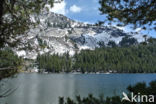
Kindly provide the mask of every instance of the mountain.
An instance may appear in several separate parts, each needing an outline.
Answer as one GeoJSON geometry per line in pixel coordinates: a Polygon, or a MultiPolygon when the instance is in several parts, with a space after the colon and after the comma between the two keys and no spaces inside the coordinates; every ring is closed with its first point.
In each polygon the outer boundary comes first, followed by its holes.
{"type": "Polygon", "coordinates": [[[136,33],[127,33],[122,30],[119,29],[114,27],[98,26],[96,25],[83,23],[72,20],[60,14],[58,14],[50,12],[43,12],[36,18],[39,18],[40,22],[40,24],[35,28],[31,28],[27,33],[27,35],[21,35],[15,38],[19,40],[20,40],[20,44],[16,45],[18,46],[12,49],[18,56],[22,56],[23,58],[32,59],[36,59],[37,55],[40,54],[46,53],[48,52],[52,54],[56,53],[60,54],[60,55],[64,53],[69,52],[70,55],[75,55],[73,54],[77,51],[78,52],[83,49],[89,49],[93,50],[97,47],[101,47],[101,44],[108,46],[109,41],[113,41],[118,45],[124,37],[135,38],[138,42],[139,43],[144,41],[143,35],[136,33]]]}

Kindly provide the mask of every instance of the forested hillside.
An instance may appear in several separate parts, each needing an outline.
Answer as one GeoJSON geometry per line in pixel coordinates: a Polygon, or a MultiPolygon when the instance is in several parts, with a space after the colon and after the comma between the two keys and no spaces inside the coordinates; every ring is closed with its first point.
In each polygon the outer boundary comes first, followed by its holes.
{"type": "Polygon", "coordinates": [[[39,69],[45,69],[45,71],[52,72],[61,72],[63,71],[68,72],[73,70],[76,71],[81,71],[82,73],[87,72],[110,72],[129,73],[145,73],[143,72],[149,73],[151,72],[152,73],[156,72],[156,49],[155,45],[156,45],[155,39],[149,39],[150,43],[146,45],[145,44],[133,45],[125,47],[118,46],[114,47],[107,47],[97,48],[94,50],[83,50],[79,53],[76,53],[73,57],[69,57],[69,54],[64,54],[63,56],[46,54],[42,55],[39,55],[37,59],[37,62],[39,66],[39,69]]]}
{"type": "Polygon", "coordinates": [[[37,62],[39,65],[39,69],[46,69],[44,70],[39,70],[41,71],[56,72],[64,71],[66,72],[70,72],[72,68],[72,58],[69,57],[69,54],[64,54],[63,56],[59,56],[58,54],[51,55],[48,53],[46,54],[40,55],[39,54],[37,58],[37,62]]]}

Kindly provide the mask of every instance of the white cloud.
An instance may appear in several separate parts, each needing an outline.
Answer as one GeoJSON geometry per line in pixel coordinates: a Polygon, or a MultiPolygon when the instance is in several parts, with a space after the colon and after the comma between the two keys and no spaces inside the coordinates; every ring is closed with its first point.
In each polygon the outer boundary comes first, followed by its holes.
{"type": "Polygon", "coordinates": [[[75,5],[72,5],[69,10],[74,13],[82,12],[80,11],[83,10],[79,7],[75,5]]]}
{"type": "Polygon", "coordinates": [[[55,3],[53,8],[50,7],[50,5],[46,5],[49,9],[50,11],[56,13],[65,15],[66,13],[66,3],[67,2],[63,1],[60,3],[55,3]]]}

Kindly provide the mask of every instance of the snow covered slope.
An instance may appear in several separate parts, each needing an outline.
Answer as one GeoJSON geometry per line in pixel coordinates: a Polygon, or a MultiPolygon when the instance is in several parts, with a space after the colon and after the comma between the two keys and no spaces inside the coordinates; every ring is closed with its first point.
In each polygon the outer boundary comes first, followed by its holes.
{"type": "Polygon", "coordinates": [[[75,52],[84,49],[92,49],[92,50],[99,46],[99,42],[103,42],[107,47],[107,45],[109,41],[114,41],[117,45],[122,39],[122,38],[126,36],[133,37],[139,41],[137,42],[141,42],[145,40],[141,34],[133,33],[126,33],[122,30],[120,30],[114,27],[110,27],[98,26],[90,24],[81,23],[70,19],[62,15],[53,13],[45,12],[43,12],[38,18],[40,19],[41,23],[35,28],[30,29],[30,31],[26,34],[28,35],[22,35],[15,38],[19,39],[21,41],[19,45],[15,48],[13,49],[18,55],[23,57],[24,58],[32,59],[36,59],[37,55],[39,54],[48,53],[52,54],[57,53],[61,55],[64,53],[69,52],[70,55],[74,55],[75,52]]]}

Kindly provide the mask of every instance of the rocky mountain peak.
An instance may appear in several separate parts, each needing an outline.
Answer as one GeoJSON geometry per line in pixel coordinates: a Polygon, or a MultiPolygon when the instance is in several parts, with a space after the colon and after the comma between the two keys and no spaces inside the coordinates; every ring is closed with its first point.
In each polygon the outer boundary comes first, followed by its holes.
{"type": "Polygon", "coordinates": [[[57,53],[61,55],[62,54],[67,52],[71,55],[72,55],[77,51],[79,51],[83,49],[94,49],[101,46],[101,43],[106,46],[111,41],[115,42],[118,46],[119,43],[122,39],[123,38],[127,36],[131,38],[135,38],[138,42],[141,42],[145,40],[141,34],[127,33],[114,27],[98,26],[90,24],[87,24],[75,21],[70,19],[63,15],[50,12],[42,12],[40,16],[37,17],[40,19],[40,24],[35,28],[30,29],[27,35],[18,36],[17,38],[20,39],[21,43],[16,47],[13,50],[20,56],[30,59],[36,59],[37,55],[40,54],[47,53],[47,52],[51,54],[57,53]]]}

